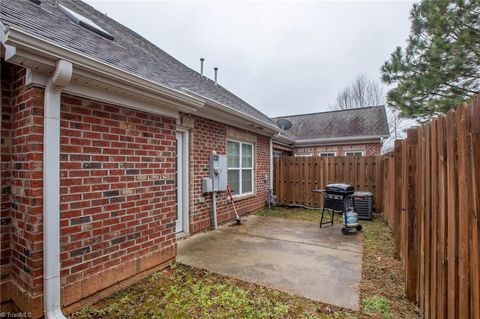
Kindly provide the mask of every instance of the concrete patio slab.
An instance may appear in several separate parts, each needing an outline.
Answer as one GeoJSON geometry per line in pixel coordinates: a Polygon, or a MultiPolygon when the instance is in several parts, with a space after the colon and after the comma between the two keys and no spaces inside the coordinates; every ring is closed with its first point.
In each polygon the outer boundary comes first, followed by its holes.
{"type": "Polygon", "coordinates": [[[240,226],[225,225],[214,231],[203,233],[178,242],[178,262],[242,280],[297,294],[307,298],[359,311],[359,298],[362,267],[362,234],[346,236],[341,234],[341,225],[328,226],[320,229],[318,223],[304,221],[251,215],[245,218],[247,220],[240,226]]]}

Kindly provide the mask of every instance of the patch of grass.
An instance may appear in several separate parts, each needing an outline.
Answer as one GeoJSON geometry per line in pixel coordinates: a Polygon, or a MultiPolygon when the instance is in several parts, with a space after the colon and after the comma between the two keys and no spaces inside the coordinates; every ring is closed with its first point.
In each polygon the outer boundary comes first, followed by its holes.
{"type": "Polygon", "coordinates": [[[364,227],[363,258],[363,263],[361,289],[362,310],[366,312],[365,307],[373,297],[382,298],[388,302],[392,318],[420,318],[417,307],[411,302],[407,300],[405,293],[404,274],[401,265],[401,261],[394,257],[394,245],[391,231],[381,219],[376,218],[372,221],[361,221],[364,227]]]}
{"type": "Polygon", "coordinates": [[[393,318],[393,317],[390,311],[390,308],[388,300],[383,297],[375,296],[369,298],[368,297],[363,299],[362,302],[362,306],[365,313],[373,315],[381,315],[384,319],[389,319],[393,318]]]}
{"type": "MultiPolygon", "coordinates": [[[[87,319],[107,318],[123,319],[136,318],[140,319],[171,318],[337,318],[420,318],[415,306],[407,301],[404,295],[403,277],[400,262],[393,257],[393,242],[390,230],[380,219],[372,221],[361,221],[364,228],[364,250],[361,289],[361,311],[356,312],[314,301],[273,289],[237,280],[179,264],[174,264],[169,268],[153,274],[142,281],[112,295],[93,306],[87,306],[70,318],[87,319]]],[[[256,213],[259,215],[319,222],[319,210],[275,208],[262,210],[256,213]]],[[[335,224],[341,223],[341,215],[336,215],[335,224]]]]}
{"type": "Polygon", "coordinates": [[[170,318],[313,318],[356,318],[355,313],[336,307],[323,304],[272,289],[214,274],[209,272],[178,264],[175,269],[168,269],[153,274],[144,280],[117,293],[93,306],[88,306],[73,314],[71,318],[91,319],[96,318],[117,319],[137,318],[141,319],[170,318]]]}
{"type": "MultiPolygon", "coordinates": [[[[290,219],[295,219],[315,222],[319,223],[320,221],[321,211],[316,209],[290,208],[279,207],[275,207],[274,209],[265,208],[255,212],[255,215],[272,217],[276,217],[290,219]]],[[[341,214],[336,213],[334,216],[334,223],[338,224],[342,224],[342,218],[341,214]]],[[[330,213],[326,211],[325,212],[324,218],[330,218],[330,213]]]]}

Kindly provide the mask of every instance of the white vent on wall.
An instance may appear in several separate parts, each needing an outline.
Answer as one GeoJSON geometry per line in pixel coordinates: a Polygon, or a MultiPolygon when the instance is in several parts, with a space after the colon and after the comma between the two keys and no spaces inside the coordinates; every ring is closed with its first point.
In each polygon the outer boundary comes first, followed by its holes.
{"type": "Polygon", "coordinates": [[[112,35],[89,19],[81,15],[62,5],[59,5],[60,10],[61,10],[74,22],[79,25],[88,29],[93,32],[102,36],[110,40],[113,40],[114,38],[112,35]]]}

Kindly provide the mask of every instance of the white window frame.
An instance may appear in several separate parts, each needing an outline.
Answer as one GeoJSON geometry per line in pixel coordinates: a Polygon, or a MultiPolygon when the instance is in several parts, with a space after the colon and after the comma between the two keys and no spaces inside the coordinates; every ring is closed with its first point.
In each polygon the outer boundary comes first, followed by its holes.
{"type": "MultiPolygon", "coordinates": [[[[239,167],[227,167],[227,171],[234,170],[239,170],[239,191],[232,196],[235,197],[241,197],[251,195],[255,193],[255,159],[254,161],[255,155],[255,144],[241,141],[237,140],[229,139],[227,141],[227,151],[228,149],[228,142],[239,143],[239,167]],[[252,148],[252,166],[244,169],[251,169],[252,191],[247,193],[243,193],[242,186],[243,188],[242,181],[242,171],[244,170],[242,160],[242,145],[250,145],[252,148]]],[[[227,159],[228,157],[228,150],[227,152],[227,159]]],[[[228,159],[227,162],[228,164],[228,159]]]]}
{"type": "Polygon", "coordinates": [[[322,157],[326,157],[337,156],[337,152],[333,151],[322,151],[324,152],[319,152],[319,156],[322,157]],[[332,154],[334,155],[331,155],[332,154]]]}
{"type": "Polygon", "coordinates": [[[364,151],[360,150],[348,150],[350,151],[345,151],[345,156],[364,156],[365,152],[364,154],[364,151]],[[356,155],[352,153],[361,153],[361,155],[356,155]],[[347,155],[350,153],[351,153],[351,155],[347,155]]]}
{"type": "Polygon", "coordinates": [[[295,157],[311,157],[312,155],[312,153],[299,153],[295,154],[295,157]]]}

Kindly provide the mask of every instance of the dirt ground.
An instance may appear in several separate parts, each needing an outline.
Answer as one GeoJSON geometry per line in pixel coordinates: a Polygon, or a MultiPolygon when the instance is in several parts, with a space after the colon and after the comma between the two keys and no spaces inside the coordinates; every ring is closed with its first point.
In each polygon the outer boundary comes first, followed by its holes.
{"type": "MultiPolygon", "coordinates": [[[[363,265],[361,287],[361,310],[356,312],[310,300],[291,294],[249,283],[244,282],[179,264],[150,276],[142,281],[114,294],[95,305],[86,307],[71,316],[71,318],[146,318],[319,318],[420,318],[416,306],[406,300],[404,293],[403,275],[401,269],[400,261],[393,257],[393,245],[391,233],[383,221],[376,219],[372,221],[362,221],[364,229],[363,265]]],[[[318,211],[276,208],[272,210],[265,209],[257,212],[258,215],[307,220],[318,222],[318,211]]],[[[339,222],[338,216],[335,223],[339,222]]]]}

